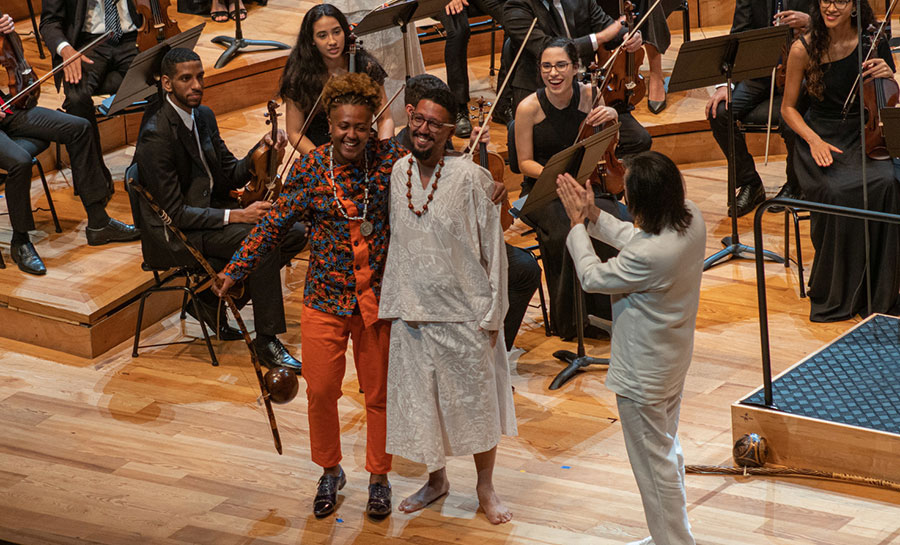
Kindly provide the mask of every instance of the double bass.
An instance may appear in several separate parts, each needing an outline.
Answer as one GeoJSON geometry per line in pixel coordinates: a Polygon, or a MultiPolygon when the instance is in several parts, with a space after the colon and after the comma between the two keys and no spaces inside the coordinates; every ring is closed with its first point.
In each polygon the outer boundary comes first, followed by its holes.
{"type": "MultiPolygon", "coordinates": [[[[13,32],[7,34],[0,34],[0,64],[6,69],[10,95],[17,95],[30,88],[15,104],[0,104],[0,108],[7,114],[13,113],[13,109],[27,110],[36,106],[40,95],[40,85],[35,85],[38,79],[32,68],[28,63],[24,54],[21,39],[17,33],[13,32]]],[[[4,14],[0,12],[0,18],[4,14]]]]}
{"type": "Polygon", "coordinates": [[[135,0],[135,8],[142,18],[142,23],[137,32],[136,42],[139,50],[144,51],[181,32],[176,22],[168,16],[170,5],[169,0],[135,0]]]}

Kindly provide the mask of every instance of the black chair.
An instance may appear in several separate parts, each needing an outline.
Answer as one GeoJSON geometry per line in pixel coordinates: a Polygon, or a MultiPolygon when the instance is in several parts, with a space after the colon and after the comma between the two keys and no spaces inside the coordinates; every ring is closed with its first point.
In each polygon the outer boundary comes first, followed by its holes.
{"type": "MultiPolygon", "coordinates": [[[[173,266],[169,264],[154,263],[147,259],[147,252],[144,252],[144,260],[141,265],[142,270],[152,272],[155,281],[154,285],[142,292],[140,302],[135,332],[132,357],[139,357],[139,348],[191,343],[193,340],[139,346],[144,308],[147,297],[153,293],[176,291],[183,292],[180,319],[185,320],[188,302],[193,305],[194,315],[198,317],[202,316],[197,300],[197,293],[209,285],[212,279],[198,264],[173,266]],[[184,285],[172,285],[173,280],[185,279],[184,285]],[[171,273],[164,278],[160,275],[167,272],[171,273]]],[[[132,187],[132,182],[137,181],[137,164],[132,164],[126,171],[125,184],[129,198],[135,227],[142,228],[140,201],[145,198],[132,187]]],[[[203,320],[198,319],[213,366],[218,366],[218,361],[214,351],[206,325],[203,320]]],[[[141,244],[143,249],[144,242],[142,230],[141,244]]]]}
{"type": "MultiPolygon", "coordinates": [[[[800,222],[810,220],[809,214],[800,213],[789,207],[784,208],[784,267],[789,269],[792,262],[797,266],[801,298],[806,298],[806,290],[800,231],[800,222]],[[796,258],[790,257],[790,228],[793,222],[796,251],[796,258]]],[[[768,122],[768,99],[751,110],[741,121],[736,121],[736,131],[743,134],[766,133],[768,122]]],[[[771,133],[777,133],[781,131],[780,117],[774,114],[780,110],[782,96],[777,96],[773,105],[773,116],[771,133]]]]}
{"type": "MultiPolygon", "coordinates": [[[[11,140],[26,151],[32,158],[32,165],[36,166],[43,186],[48,205],[48,209],[36,208],[32,211],[45,211],[49,209],[57,233],[61,233],[62,231],[45,174],[41,164],[37,159],[37,156],[48,148],[50,143],[46,141],[33,138],[21,137],[15,137],[11,140]]],[[[8,212],[0,214],[1,215],[8,215],[8,212]]]]}

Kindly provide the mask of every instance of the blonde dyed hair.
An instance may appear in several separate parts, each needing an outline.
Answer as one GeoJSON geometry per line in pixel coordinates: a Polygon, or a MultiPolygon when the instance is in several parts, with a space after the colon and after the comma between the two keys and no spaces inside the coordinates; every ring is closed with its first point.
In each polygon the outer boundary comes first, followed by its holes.
{"type": "Polygon", "coordinates": [[[349,73],[330,78],[324,86],[322,100],[326,111],[329,115],[334,107],[346,104],[367,106],[373,113],[381,106],[381,93],[379,85],[369,76],[364,73],[349,73]]]}

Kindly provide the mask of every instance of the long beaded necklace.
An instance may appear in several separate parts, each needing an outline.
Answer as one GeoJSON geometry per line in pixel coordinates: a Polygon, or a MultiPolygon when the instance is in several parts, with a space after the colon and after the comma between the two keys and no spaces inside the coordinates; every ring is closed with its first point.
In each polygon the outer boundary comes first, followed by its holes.
{"type": "Polygon", "coordinates": [[[326,177],[331,185],[334,201],[338,210],[343,217],[349,221],[361,221],[360,227],[360,231],[363,236],[368,237],[375,230],[372,222],[366,220],[369,202],[369,190],[368,161],[367,152],[363,152],[365,160],[364,165],[364,196],[363,211],[361,216],[349,216],[349,215],[339,199],[336,186],[334,182],[333,149],[333,144],[329,149],[329,176],[326,177]]]}
{"type": "Polygon", "coordinates": [[[444,165],[444,161],[443,158],[439,161],[437,169],[433,175],[433,182],[431,185],[431,190],[427,197],[426,201],[423,205],[422,210],[416,210],[412,202],[412,176],[413,158],[411,155],[408,162],[409,164],[407,172],[407,186],[408,190],[407,195],[408,203],[408,207],[417,217],[421,217],[426,211],[427,213],[429,203],[433,200],[434,194],[438,186],[438,182],[441,176],[441,171],[444,165]]]}

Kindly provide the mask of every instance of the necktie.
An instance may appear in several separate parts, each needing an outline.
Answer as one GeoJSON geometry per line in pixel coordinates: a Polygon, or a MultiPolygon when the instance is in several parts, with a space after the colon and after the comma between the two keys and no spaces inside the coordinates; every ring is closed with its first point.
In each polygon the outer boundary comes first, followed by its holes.
{"type": "Polygon", "coordinates": [[[209,167],[206,160],[202,145],[200,139],[196,121],[193,123],[192,132],[195,137],[195,142],[196,142],[198,151],[204,168],[209,178],[210,190],[213,186],[213,177],[209,167]]]}
{"type": "Polygon", "coordinates": [[[108,32],[112,30],[113,34],[108,41],[110,44],[115,45],[119,42],[123,33],[121,28],[119,16],[116,4],[117,0],[104,0],[105,30],[108,32]]]}
{"type": "Polygon", "coordinates": [[[567,26],[560,15],[559,11],[552,0],[548,0],[546,3],[551,19],[556,27],[556,32],[558,32],[560,36],[568,36],[568,30],[567,26]]]}

